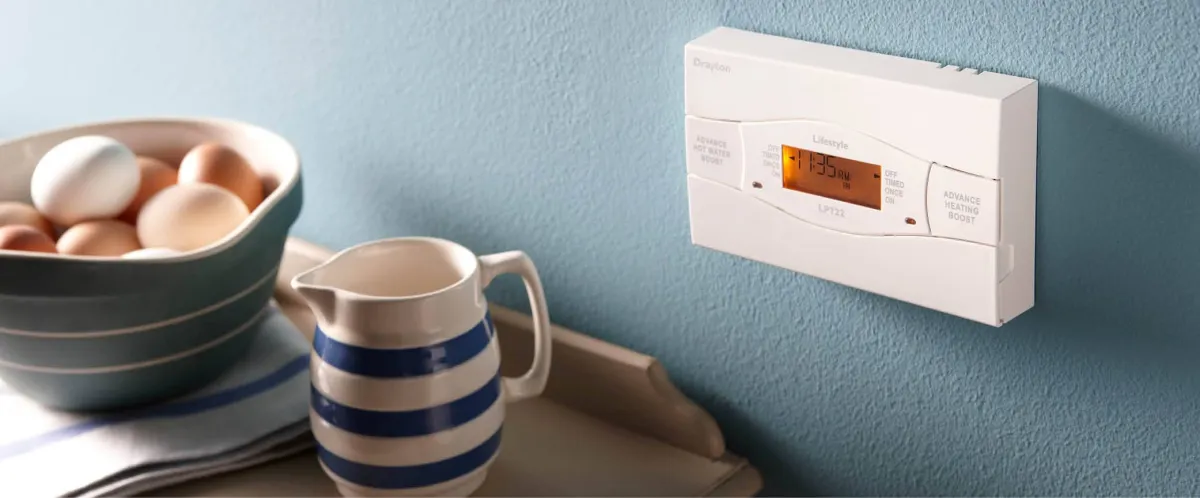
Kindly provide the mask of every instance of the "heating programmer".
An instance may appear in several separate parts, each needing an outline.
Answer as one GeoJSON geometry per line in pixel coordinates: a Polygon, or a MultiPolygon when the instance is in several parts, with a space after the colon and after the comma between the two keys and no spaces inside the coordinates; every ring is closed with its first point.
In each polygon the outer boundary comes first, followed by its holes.
{"type": "Polygon", "coordinates": [[[999,327],[1033,306],[1034,300],[1034,255],[1037,82],[1030,79],[718,27],[685,47],[686,158],[690,224],[693,243],[999,327]]]}

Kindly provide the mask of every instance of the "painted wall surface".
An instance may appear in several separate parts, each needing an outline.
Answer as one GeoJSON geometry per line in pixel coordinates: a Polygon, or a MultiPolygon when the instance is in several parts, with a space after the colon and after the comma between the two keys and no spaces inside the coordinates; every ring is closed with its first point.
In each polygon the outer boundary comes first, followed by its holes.
{"type": "MultiPolygon", "coordinates": [[[[6,0],[0,3],[0,137],[115,116],[202,114],[244,119],[275,129],[295,141],[304,159],[307,204],[294,234],[337,248],[377,238],[416,234],[452,238],[480,252],[524,248],[539,265],[557,323],[660,357],[681,386],[716,415],[734,451],[747,455],[766,473],[768,494],[899,495],[1200,495],[1200,136],[1200,4],[1194,0],[968,1],[383,1],[120,1],[6,0]],[[683,161],[682,46],[719,24],[1035,78],[1041,81],[1036,309],[999,330],[689,245],[683,161]]],[[[524,294],[513,277],[489,292],[503,304],[524,308],[524,294]]]]}

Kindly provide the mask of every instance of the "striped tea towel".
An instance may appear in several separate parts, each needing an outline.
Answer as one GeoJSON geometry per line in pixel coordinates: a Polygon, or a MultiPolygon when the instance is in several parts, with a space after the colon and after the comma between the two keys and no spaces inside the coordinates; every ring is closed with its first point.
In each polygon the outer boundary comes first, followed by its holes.
{"type": "Polygon", "coordinates": [[[215,382],[191,395],[160,405],[112,415],[82,415],[51,411],[11,391],[0,381],[0,496],[126,496],[205,476],[247,467],[293,454],[313,446],[308,420],[309,386],[309,345],[288,319],[272,305],[259,327],[263,328],[244,360],[215,382]]]}

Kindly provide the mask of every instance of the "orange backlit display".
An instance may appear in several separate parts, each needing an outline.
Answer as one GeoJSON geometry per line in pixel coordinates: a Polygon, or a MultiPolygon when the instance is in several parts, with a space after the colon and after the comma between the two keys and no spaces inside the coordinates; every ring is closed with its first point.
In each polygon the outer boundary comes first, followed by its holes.
{"type": "Polygon", "coordinates": [[[881,166],[816,152],[787,145],[782,145],[782,167],[783,187],[787,189],[824,197],[879,210],[882,203],[882,189],[881,166]]]}

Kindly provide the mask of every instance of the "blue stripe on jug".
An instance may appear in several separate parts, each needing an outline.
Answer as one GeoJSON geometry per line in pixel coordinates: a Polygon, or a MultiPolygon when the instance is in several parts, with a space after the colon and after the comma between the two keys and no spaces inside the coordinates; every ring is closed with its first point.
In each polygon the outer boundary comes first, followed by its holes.
{"type": "Polygon", "coordinates": [[[378,349],[346,344],[329,337],[317,326],[314,334],[313,349],[324,362],[343,371],[364,376],[386,378],[418,377],[453,368],[469,360],[487,348],[494,333],[491,326],[490,312],[481,321],[468,331],[446,341],[428,346],[398,349],[378,349]]]}
{"type": "MultiPolygon", "coordinates": [[[[349,373],[387,379],[416,378],[442,371],[435,382],[468,382],[472,385],[483,385],[473,392],[447,403],[401,411],[370,410],[344,404],[336,392],[321,392],[315,385],[311,387],[311,404],[314,414],[341,431],[358,436],[382,438],[432,437],[455,429],[481,417],[492,407],[504,403],[499,371],[456,374],[455,368],[488,351],[495,334],[490,315],[486,313],[482,321],[469,330],[449,340],[431,346],[399,349],[377,349],[345,344],[328,337],[318,327],[313,346],[320,362],[349,373]]],[[[466,475],[486,464],[498,451],[500,432],[499,428],[495,433],[466,452],[428,463],[404,466],[383,466],[353,461],[354,455],[336,455],[318,441],[320,459],[329,471],[343,480],[361,486],[380,489],[414,488],[440,484],[466,475]]]]}
{"type": "Polygon", "coordinates": [[[378,411],[355,408],[343,405],[331,399],[313,387],[311,391],[311,406],[320,417],[339,429],[359,435],[377,437],[408,437],[428,435],[454,428],[474,420],[499,400],[501,394],[500,379],[496,376],[481,388],[470,394],[452,402],[423,409],[404,411],[378,411]]]}
{"type": "Polygon", "coordinates": [[[487,463],[498,451],[502,432],[498,430],[490,438],[480,445],[462,454],[443,460],[426,464],[407,466],[380,466],[363,464],[347,460],[332,453],[318,443],[318,455],[320,460],[331,472],[345,480],[360,486],[379,489],[392,489],[425,487],[452,480],[466,475],[487,463]]]}

